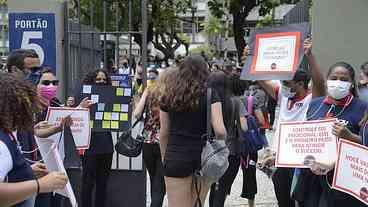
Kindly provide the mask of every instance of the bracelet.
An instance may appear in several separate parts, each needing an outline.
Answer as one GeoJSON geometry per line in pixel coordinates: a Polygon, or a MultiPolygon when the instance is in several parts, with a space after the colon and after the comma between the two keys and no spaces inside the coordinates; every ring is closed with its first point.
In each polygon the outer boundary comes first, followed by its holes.
{"type": "Polygon", "coordinates": [[[38,179],[35,179],[37,186],[37,196],[40,192],[40,185],[38,179]]]}

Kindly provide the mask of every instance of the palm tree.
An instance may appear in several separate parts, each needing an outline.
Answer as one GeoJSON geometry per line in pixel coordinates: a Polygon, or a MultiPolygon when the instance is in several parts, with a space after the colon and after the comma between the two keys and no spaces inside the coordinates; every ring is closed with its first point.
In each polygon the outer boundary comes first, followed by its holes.
{"type": "Polygon", "coordinates": [[[218,48],[218,42],[220,35],[224,30],[225,29],[222,24],[220,19],[216,17],[212,16],[210,16],[207,22],[204,23],[204,31],[209,40],[209,44],[212,48],[217,50],[218,48]]]}

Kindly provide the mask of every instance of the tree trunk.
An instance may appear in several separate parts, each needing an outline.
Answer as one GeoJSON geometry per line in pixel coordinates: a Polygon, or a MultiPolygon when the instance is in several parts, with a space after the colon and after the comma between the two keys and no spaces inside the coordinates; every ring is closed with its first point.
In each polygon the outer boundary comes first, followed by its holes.
{"type": "Polygon", "coordinates": [[[238,56],[238,60],[240,63],[242,55],[244,49],[246,45],[244,37],[245,37],[245,33],[244,28],[246,22],[246,18],[251,10],[256,6],[256,0],[249,0],[245,1],[240,1],[240,8],[235,9],[237,10],[229,11],[232,13],[233,17],[233,23],[234,37],[235,45],[237,49],[238,56]]]}

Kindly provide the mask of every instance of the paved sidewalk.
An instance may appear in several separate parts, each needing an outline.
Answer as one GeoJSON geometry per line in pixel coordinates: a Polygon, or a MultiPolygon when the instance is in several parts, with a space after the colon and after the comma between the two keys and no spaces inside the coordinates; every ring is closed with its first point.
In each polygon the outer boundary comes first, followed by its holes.
{"type": "MultiPolygon", "coordinates": [[[[256,207],[278,207],[277,202],[274,191],[272,181],[265,174],[258,170],[257,171],[257,181],[258,193],[256,196],[256,207]]],[[[232,187],[231,194],[226,200],[225,207],[247,207],[248,204],[246,199],[240,197],[242,189],[242,172],[240,169],[232,187]]],[[[149,207],[150,201],[150,194],[149,192],[150,188],[149,183],[149,179],[147,179],[147,207],[149,207]]],[[[272,143],[273,133],[269,132],[267,135],[269,142],[272,143]]],[[[164,207],[167,207],[167,201],[165,197],[164,207]]],[[[208,197],[206,202],[205,207],[208,207],[208,197]]],[[[147,178],[149,176],[147,173],[147,178]]]]}
{"type": "MultiPolygon", "coordinates": [[[[275,195],[274,193],[272,181],[264,174],[260,171],[257,170],[258,193],[256,196],[256,206],[263,207],[277,207],[275,195]]],[[[232,187],[231,195],[227,198],[225,205],[225,207],[244,207],[248,206],[247,200],[243,198],[240,197],[240,196],[242,189],[242,174],[241,170],[240,170],[234,183],[232,187]]],[[[150,201],[149,193],[148,191],[147,193],[147,207],[149,207],[150,201]]],[[[147,188],[149,192],[149,183],[149,182],[147,182],[147,188]]],[[[167,201],[165,198],[165,205],[163,206],[167,207],[167,201]]],[[[205,207],[208,207],[208,199],[207,199],[205,207]]]]}

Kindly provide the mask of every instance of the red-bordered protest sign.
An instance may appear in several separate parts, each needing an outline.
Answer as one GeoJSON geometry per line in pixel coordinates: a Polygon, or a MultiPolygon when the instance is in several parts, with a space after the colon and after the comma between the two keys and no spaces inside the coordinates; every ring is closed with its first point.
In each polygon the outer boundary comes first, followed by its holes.
{"type": "Polygon", "coordinates": [[[337,157],[337,138],[332,133],[333,124],[337,119],[327,119],[325,120],[295,122],[281,122],[278,131],[277,142],[276,167],[299,168],[308,168],[310,162],[316,161],[322,163],[331,163],[335,161],[337,157]]]}
{"type": "Polygon", "coordinates": [[[90,145],[91,134],[90,121],[90,114],[89,109],[81,108],[54,107],[50,107],[49,106],[47,115],[46,120],[47,121],[53,124],[59,124],[63,118],[68,117],[66,116],[71,116],[72,120],[73,120],[73,124],[70,128],[74,139],[75,144],[77,149],[88,149],[90,145]]]}
{"type": "Polygon", "coordinates": [[[298,68],[303,58],[303,42],[307,37],[309,29],[309,23],[303,23],[301,24],[292,24],[279,27],[268,27],[256,30],[252,34],[250,38],[250,53],[247,59],[242,72],[242,79],[249,80],[291,80],[295,72],[298,68]]]}
{"type": "Polygon", "coordinates": [[[338,153],[338,158],[335,167],[334,177],[332,187],[337,190],[347,193],[353,196],[368,205],[368,147],[342,139],[341,138],[339,142],[338,153]]]}

